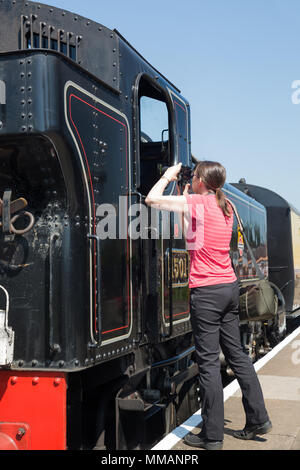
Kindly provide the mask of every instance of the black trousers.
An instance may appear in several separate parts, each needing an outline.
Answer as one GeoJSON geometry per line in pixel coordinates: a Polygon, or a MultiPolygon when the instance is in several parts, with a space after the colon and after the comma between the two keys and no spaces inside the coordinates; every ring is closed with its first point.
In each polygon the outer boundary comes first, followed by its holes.
{"type": "Polygon", "coordinates": [[[200,383],[200,390],[202,402],[202,415],[203,423],[201,437],[212,440],[223,440],[224,426],[224,410],[223,389],[220,370],[220,345],[227,362],[233,371],[242,391],[242,401],[246,416],[246,425],[263,423],[269,419],[265,406],[261,387],[251,360],[242,349],[240,337],[238,312],[239,290],[238,282],[192,288],[190,297],[191,309],[191,320],[195,342],[197,362],[199,367],[200,383]]]}

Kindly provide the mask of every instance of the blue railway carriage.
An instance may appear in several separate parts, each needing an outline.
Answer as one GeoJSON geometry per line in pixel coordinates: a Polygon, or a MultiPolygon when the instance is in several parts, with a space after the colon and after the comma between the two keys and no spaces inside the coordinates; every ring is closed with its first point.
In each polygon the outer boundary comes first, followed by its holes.
{"type": "Polygon", "coordinates": [[[293,322],[297,317],[299,313],[300,299],[299,278],[300,258],[300,214],[298,210],[281,196],[275,192],[266,188],[246,183],[244,179],[237,183],[233,183],[233,186],[254,199],[265,207],[267,214],[267,244],[268,248],[267,252],[269,265],[269,277],[270,281],[277,285],[282,292],[284,300],[288,323],[293,322]]]}

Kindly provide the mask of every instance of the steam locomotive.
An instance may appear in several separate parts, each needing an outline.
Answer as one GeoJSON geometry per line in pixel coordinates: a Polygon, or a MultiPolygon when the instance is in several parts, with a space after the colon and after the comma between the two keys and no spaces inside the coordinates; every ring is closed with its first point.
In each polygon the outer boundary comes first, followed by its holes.
{"type": "MultiPolygon", "coordinates": [[[[191,169],[195,162],[191,154],[190,106],[177,87],[146,61],[119,32],[69,12],[30,1],[0,0],[0,198],[0,449],[131,449],[148,448],[199,408],[198,379],[190,321],[188,280],[189,258],[176,216],[145,208],[144,197],[159,177],[163,167],[179,162],[191,169]],[[136,225],[145,236],[131,236],[136,225]]],[[[287,310],[293,310],[295,287],[291,239],[280,223],[274,228],[272,209],[252,186],[226,184],[224,190],[239,210],[258,264],[282,291],[275,320],[264,322],[241,322],[241,339],[246,353],[255,358],[285,335],[287,310]],[[282,233],[286,256],[283,260],[277,260],[276,239],[282,233]]],[[[235,221],[231,249],[232,259],[242,284],[251,285],[258,277],[235,221]]],[[[178,189],[175,183],[166,188],[167,194],[175,194],[178,189]]],[[[283,216],[286,226],[292,222],[285,207],[283,216]]]]}

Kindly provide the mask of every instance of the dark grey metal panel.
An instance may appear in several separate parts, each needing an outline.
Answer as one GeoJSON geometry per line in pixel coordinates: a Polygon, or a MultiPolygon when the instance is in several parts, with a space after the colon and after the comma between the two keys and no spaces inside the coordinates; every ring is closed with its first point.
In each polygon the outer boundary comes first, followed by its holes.
{"type": "Polygon", "coordinates": [[[79,65],[119,92],[119,42],[118,35],[113,31],[100,24],[70,12],[42,4],[23,0],[0,0],[0,16],[1,20],[0,33],[0,53],[14,51],[21,49],[41,48],[57,50],[71,58],[79,65]]]}

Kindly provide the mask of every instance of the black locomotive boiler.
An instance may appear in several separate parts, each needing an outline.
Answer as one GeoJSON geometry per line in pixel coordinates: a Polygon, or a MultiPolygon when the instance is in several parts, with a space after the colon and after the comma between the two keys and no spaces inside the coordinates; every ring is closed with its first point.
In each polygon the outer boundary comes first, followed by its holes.
{"type": "MultiPolygon", "coordinates": [[[[0,187],[1,191],[0,262],[1,307],[0,314],[0,449],[136,449],[149,447],[199,408],[197,373],[189,314],[189,296],[188,281],[189,257],[176,215],[150,210],[144,204],[144,197],[161,173],[163,167],[179,162],[191,169],[190,106],[177,88],[154,68],[116,31],[69,12],[30,1],[0,0],[0,187]]],[[[230,184],[224,188],[240,210],[259,264],[268,274],[267,231],[267,212],[264,206],[230,184]]],[[[243,343],[249,354],[257,354],[252,337],[260,338],[260,348],[273,331],[283,336],[283,319],[285,312],[282,305],[275,322],[257,326],[248,322],[242,326],[243,343]]],[[[236,226],[232,242],[232,260],[243,282],[255,282],[256,273],[246,249],[242,244],[236,226]]],[[[178,190],[175,184],[166,189],[171,195],[178,190]]]]}

